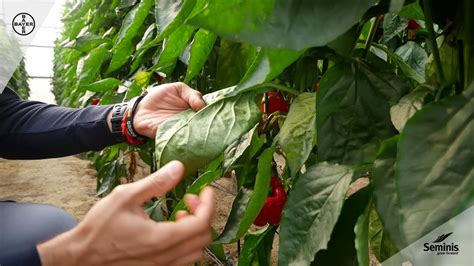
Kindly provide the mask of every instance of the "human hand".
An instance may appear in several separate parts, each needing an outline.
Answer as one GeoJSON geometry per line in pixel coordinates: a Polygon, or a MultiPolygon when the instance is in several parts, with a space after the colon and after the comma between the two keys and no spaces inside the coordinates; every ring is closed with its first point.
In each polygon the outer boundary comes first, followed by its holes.
{"type": "Polygon", "coordinates": [[[185,84],[180,82],[165,84],[148,89],[148,93],[138,105],[136,113],[133,120],[134,124],[133,125],[138,134],[151,138],[155,137],[158,126],[167,119],[181,112],[191,108],[195,111],[202,109],[205,105],[200,92],[192,89],[185,84]]]}
{"type": "Polygon", "coordinates": [[[150,219],[143,210],[144,203],[154,197],[164,195],[179,183],[184,172],[184,166],[179,161],[173,161],[148,177],[134,183],[119,186],[109,195],[98,202],[88,213],[82,222],[75,228],[51,240],[37,246],[43,266],[56,265],[187,265],[200,260],[204,257],[204,250],[212,241],[210,224],[215,210],[214,194],[212,189],[204,189],[199,196],[186,194],[185,201],[191,213],[181,211],[177,213],[177,222],[156,222],[150,219]]]}

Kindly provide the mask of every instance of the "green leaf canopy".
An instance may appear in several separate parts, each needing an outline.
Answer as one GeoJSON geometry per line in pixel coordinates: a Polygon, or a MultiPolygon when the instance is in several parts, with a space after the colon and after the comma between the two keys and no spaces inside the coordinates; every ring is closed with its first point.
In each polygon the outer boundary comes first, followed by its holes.
{"type": "Polygon", "coordinates": [[[385,73],[376,72],[375,67],[368,65],[362,61],[355,61],[351,63],[342,63],[331,68],[323,77],[320,82],[320,88],[318,92],[317,105],[318,114],[316,118],[318,137],[318,154],[321,161],[333,161],[346,164],[352,164],[373,161],[381,141],[397,133],[390,120],[390,107],[398,102],[401,96],[409,90],[410,86],[407,79],[389,72],[385,73]]]}
{"type": "Polygon", "coordinates": [[[334,40],[348,30],[359,21],[365,12],[379,1],[373,0],[360,0],[356,2],[349,0],[262,0],[258,1],[252,0],[227,0],[225,1],[210,1],[206,9],[189,20],[192,24],[215,32],[221,36],[236,41],[250,43],[260,46],[274,48],[284,48],[298,50],[309,47],[323,46],[334,40]]]}
{"type": "Polygon", "coordinates": [[[399,201],[402,226],[401,230],[407,242],[410,243],[439,226],[469,206],[474,198],[474,151],[473,147],[474,135],[474,83],[462,94],[430,105],[415,114],[406,124],[399,141],[395,170],[399,201]]]}

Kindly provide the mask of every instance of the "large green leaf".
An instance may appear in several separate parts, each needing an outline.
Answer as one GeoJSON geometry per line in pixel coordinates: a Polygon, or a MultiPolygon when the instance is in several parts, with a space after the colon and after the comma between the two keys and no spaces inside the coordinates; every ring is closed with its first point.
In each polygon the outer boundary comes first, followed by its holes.
{"type": "MultiPolygon", "coordinates": [[[[447,83],[445,84],[440,84],[440,86],[447,86],[455,84],[459,77],[459,68],[460,68],[458,52],[458,47],[457,47],[447,40],[446,40],[444,36],[440,36],[437,40],[440,56],[442,69],[447,83]]],[[[436,77],[437,73],[436,65],[433,54],[431,54],[428,59],[426,67],[426,72],[427,78],[431,78],[436,77]]]]}
{"type": "Polygon", "coordinates": [[[379,44],[374,43],[372,48],[370,48],[374,50],[374,52],[379,52],[376,50],[381,50],[387,54],[387,55],[397,67],[398,66],[405,76],[413,80],[417,83],[424,83],[425,81],[425,77],[423,76],[414,69],[409,65],[398,55],[389,50],[387,47],[379,44]]]}
{"type": "Polygon", "coordinates": [[[417,111],[421,109],[427,96],[434,92],[434,89],[430,86],[426,84],[422,84],[416,88],[408,94],[402,97],[399,102],[395,105],[391,107],[390,112],[391,120],[396,129],[401,132],[406,123],[417,111]]]}
{"type": "Polygon", "coordinates": [[[245,134],[243,135],[236,141],[232,144],[228,146],[224,153],[224,157],[223,168],[226,173],[233,164],[237,162],[241,158],[245,157],[244,160],[250,160],[254,156],[255,156],[258,151],[264,144],[265,140],[264,136],[259,136],[257,129],[257,124],[255,127],[245,134]],[[247,152],[248,156],[243,155],[247,152]]]}
{"type": "Polygon", "coordinates": [[[190,23],[211,30],[224,37],[236,41],[250,43],[265,47],[278,48],[284,48],[297,50],[309,47],[323,46],[332,41],[356,24],[367,10],[379,1],[373,0],[360,0],[356,3],[349,0],[332,1],[328,0],[264,0],[260,1],[248,0],[228,0],[224,1],[210,1],[206,9],[195,17],[191,18],[190,23]]]}
{"type": "Polygon", "coordinates": [[[468,207],[474,196],[474,150],[472,146],[474,138],[474,82],[462,94],[427,106],[413,116],[406,124],[399,141],[395,171],[401,218],[401,232],[409,244],[439,226],[468,207]]]}
{"type": "Polygon", "coordinates": [[[425,19],[423,11],[420,6],[419,1],[414,1],[413,3],[406,5],[398,12],[398,15],[402,17],[410,19],[423,20],[425,19]]]}
{"type": "Polygon", "coordinates": [[[196,0],[156,0],[155,9],[155,13],[156,23],[158,27],[158,31],[160,38],[164,38],[168,36],[175,30],[180,26],[181,26],[193,9],[196,3],[196,0]]]}
{"type": "Polygon", "coordinates": [[[376,208],[371,208],[370,212],[369,223],[369,233],[368,237],[369,237],[370,246],[371,250],[380,263],[386,260],[397,253],[398,253],[398,249],[395,246],[391,241],[388,235],[386,230],[385,230],[375,209],[376,208]]]}
{"type": "Polygon", "coordinates": [[[104,43],[110,43],[110,40],[90,33],[84,33],[86,34],[77,37],[74,41],[70,42],[63,47],[66,48],[71,48],[86,53],[90,51],[100,45],[104,43]]]}
{"type": "Polygon", "coordinates": [[[394,37],[406,29],[408,25],[408,19],[399,16],[395,13],[389,13],[384,16],[384,18],[383,27],[384,31],[383,35],[380,41],[382,43],[386,43],[388,42],[394,37]]]}
{"type": "Polygon", "coordinates": [[[390,108],[409,90],[410,86],[406,78],[390,73],[380,73],[360,60],[350,63],[341,63],[329,69],[320,81],[320,88],[318,92],[317,105],[318,115],[316,115],[318,152],[319,160],[324,161],[333,161],[348,164],[352,164],[364,162],[372,162],[375,157],[380,141],[394,135],[396,131],[390,120],[390,108]]]}
{"type": "Polygon", "coordinates": [[[296,178],[296,174],[307,159],[316,142],[316,111],[315,107],[316,103],[316,93],[301,93],[294,101],[291,106],[285,122],[281,128],[276,140],[283,150],[290,169],[290,175],[296,178]]]}
{"type": "Polygon", "coordinates": [[[368,249],[367,228],[366,211],[369,206],[371,191],[369,187],[365,187],[349,197],[344,203],[341,213],[333,230],[326,249],[320,250],[316,255],[311,265],[325,266],[342,265],[353,265],[368,266],[368,249]],[[344,255],[340,256],[343,251],[344,255]]]}
{"type": "Polygon", "coordinates": [[[397,193],[397,189],[395,177],[395,165],[397,150],[397,146],[399,137],[398,136],[385,140],[381,146],[377,158],[374,162],[374,169],[372,174],[374,190],[375,205],[379,217],[383,226],[388,233],[393,236],[392,239],[400,248],[403,247],[403,240],[401,235],[399,226],[400,222],[399,207],[399,199],[397,193]]]}
{"type": "Polygon", "coordinates": [[[82,88],[82,86],[87,85],[95,81],[99,77],[100,73],[101,66],[106,59],[107,59],[109,55],[109,51],[106,47],[106,44],[103,44],[98,47],[94,49],[86,56],[80,59],[77,66],[76,73],[77,83],[79,88],[82,88]]]}
{"type": "Polygon", "coordinates": [[[142,38],[141,40],[136,46],[137,51],[144,46],[151,42],[153,37],[156,26],[155,24],[151,24],[144,33],[142,38]]]}
{"type": "Polygon", "coordinates": [[[261,49],[258,54],[254,61],[239,84],[235,90],[235,93],[245,90],[254,86],[271,80],[275,78],[284,71],[287,67],[298,59],[302,55],[304,51],[283,50],[273,49],[261,49]]]}
{"type": "Polygon", "coordinates": [[[153,70],[160,71],[168,75],[172,73],[174,69],[179,56],[185,48],[194,33],[195,29],[194,27],[186,25],[182,25],[167,38],[164,43],[163,49],[159,55],[158,60],[153,67],[153,70]]]}
{"type": "Polygon", "coordinates": [[[369,252],[369,242],[368,237],[369,225],[370,205],[371,207],[370,200],[368,204],[367,201],[365,208],[358,218],[354,228],[355,236],[355,248],[357,253],[357,257],[358,265],[363,266],[363,265],[368,266],[370,265],[369,252]]]}
{"type": "Polygon", "coordinates": [[[216,85],[217,88],[223,88],[235,85],[239,83],[254,60],[256,55],[256,47],[252,45],[232,42],[221,38],[219,53],[217,62],[216,85]]]}
{"type": "Polygon", "coordinates": [[[272,170],[272,162],[274,151],[274,147],[270,147],[263,151],[258,160],[257,174],[253,190],[242,187],[236,199],[233,204],[231,212],[223,232],[215,241],[215,243],[226,243],[235,242],[244,235],[257,217],[267,198],[270,187],[270,178],[272,170]]]}
{"type": "Polygon", "coordinates": [[[84,87],[86,90],[94,92],[104,92],[118,88],[122,83],[121,81],[114,78],[107,78],[90,84],[84,87]]]}
{"type": "Polygon", "coordinates": [[[424,77],[425,75],[425,69],[426,63],[428,59],[428,56],[425,50],[417,43],[413,41],[409,41],[396,49],[395,53],[406,63],[415,70],[419,74],[424,77]]]}
{"type": "Polygon", "coordinates": [[[239,257],[238,265],[271,265],[271,252],[274,237],[277,227],[270,226],[264,229],[254,232],[250,233],[245,236],[244,243],[241,253],[239,257]]]}
{"type": "Polygon", "coordinates": [[[255,94],[251,93],[247,93],[228,98],[223,98],[218,96],[222,91],[205,96],[208,105],[196,113],[188,111],[178,115],[161,125],[156,137],[156,154],[157,166],[161,167],[169,161],[177,159],[183,162],[186,167],[186,175],[194,172],[208,163],[220,155],[225,149],[242,135],[247,132],[258,122],[260,115],[258,107],[255,101],[255,94]]]}
{"type": "Polygon", "coordinates": [[[190,56],[189,63],[186,74],[185,78],[185,82],[189,82],[192,79],[197,75],[198,75],[201,70],[204,66],[214,46],[217,36],[213,33],[203,29],[201,29],[195,34],[190,50],[190,56]]]}
{"type": "Polygon", "coordinates": [[[98,172],[97,187],[97,196],[104,196],[111,192],[116,186],[120,184],[120,177],[126,176],[127,171],[122,157],[118,158],[105,164],[100,168],[98,172]]]}
{"type": "Polygon", "coordinates": [[[107,72],[112,72],[117,70],[127,62],[135,49],[133,42],[149,13],[154,3],[154,0],[143,0],[129,12],[123,21],[122,26],[115,42],[114,46],[112,50],[113,56],[107,72]]]}
{"type": "Polygon", "coordinates": [[[306,173],[299,178],[290,194],[284,209],[280,233],[279,260],[279,265],[307,265],[313,260],[314,256],[318,251],[326,248],[330,238],[331,234],[341,212],[346,192],[349,186],[353,173],[351,168],[344,166],[335,164],[331,164],[324,162],[308,168],[306,173]]]}

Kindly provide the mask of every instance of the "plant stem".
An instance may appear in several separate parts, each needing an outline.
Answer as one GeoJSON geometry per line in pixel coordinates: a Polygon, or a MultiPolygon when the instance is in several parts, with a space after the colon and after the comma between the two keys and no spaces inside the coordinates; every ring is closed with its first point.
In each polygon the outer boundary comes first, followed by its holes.
{"type": "Polygon", "coordinates": [[[365,43],[365,48],[363,54],[363,58],[366,58],[370,49],[371,45],[373,41],[377,30],[380,22],[380,16],[377,16],[372,24],[370,29],[369,34],[365,43]]]}
{"type": "Polygon", "coordinates": [[[424,9],[424,13],[426,25],[426,27],[428,35],[428,43],[431,49],[435,63],[438,76],[441,87],[445,86],[446,83],[444,74],[441,63],[440,56],[436,40],[436,37],[433,26],[432,13],[430,0],[423,0],[424,9]]]}
{"type": "Polygon", "coordinates": [[[237,249],[238,257],[240,257],[241,253],[241,245],[240,238],[237,242],[237,249]]]}

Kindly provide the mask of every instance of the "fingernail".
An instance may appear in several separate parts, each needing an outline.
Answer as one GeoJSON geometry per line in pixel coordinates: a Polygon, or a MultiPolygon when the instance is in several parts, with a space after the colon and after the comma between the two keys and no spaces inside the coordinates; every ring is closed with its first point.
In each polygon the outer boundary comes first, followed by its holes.
{"type": "Polygon", "coordinates": [[[165,167],[172,179],[176,180],[181,178],[184,172],[184,166],[180,161],[174,160],[165,165],[165,167]]]}

